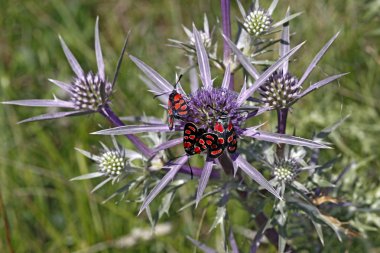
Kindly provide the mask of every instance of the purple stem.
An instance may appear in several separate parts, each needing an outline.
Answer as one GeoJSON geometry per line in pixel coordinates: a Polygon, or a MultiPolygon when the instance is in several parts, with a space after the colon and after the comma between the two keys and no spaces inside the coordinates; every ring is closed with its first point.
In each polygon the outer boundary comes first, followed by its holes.
{"type": "MultiPolygon", "coordinates": [[[[222,27],[223,33],[227,38],[231,39],[231,31],[230,10],[230,0],[221,0],[221,5],[222,23],[222,27]]],[[[225,40],[224,41],[223,52],[224,57],[223,61],[225,66],[226,66],[230,63],[230,59],[232,51],[231,50],[225,40]]],[[[234,78],[233,74],[231,74],[230,83],[229,89],[234,90],[234,78]]]]}
{"type": "MultiPolygon", "coordinates": [[[[145,157],[149,159],[150,158],[154,156],[154,152],[148,147],[137,137],[135,135],[127,134],[126,136],[137,148],[145,157]]],[[[116,127],[125,125],[114,113],[108,105],[106,105],[101,109],[100,113],[110,121],[116,127]]]]}
{"type": "MultiPolygon", "coordinates": [[[[278,122],[277,133],[284,134],[286,133],[286,129],[288,110],[290,109],[286,108],[282,108],[282,109],[277,110],[277,116],[278,122]]],[[[279,159],[284,157],[283,151],[284,147],[284,144],[279,144],[277,147],[276,153],[279,159]]]]}
{"type": "Polygon", "coordinates": [[[278,128],[277,132],[281,134],[285,134],[286,132],[286,127],[288,111],[288,108],[282,108],[284,109],[279,109],[277,112],[278,124],[278,128]]]}

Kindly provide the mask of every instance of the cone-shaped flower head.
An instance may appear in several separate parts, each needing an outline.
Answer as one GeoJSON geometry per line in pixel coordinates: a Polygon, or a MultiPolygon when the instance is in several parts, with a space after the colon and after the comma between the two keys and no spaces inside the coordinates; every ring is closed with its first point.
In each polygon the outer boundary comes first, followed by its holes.
{"type": "Polygon", "coordinates": [[[276,109],[285,108],[294,100],[296,99],[300,92],[303,87],[297,86],[298,80],[289,73],[283,73],[281,69],[273,73],[265,82],[264,84],[259,87],[259,92],[261,96],[261,100],[266,107],[278,108],[276,109]]]}
{"type": "Polygon", "coordinates": [[[109,102],[109,97],[112,92],[112,84],[101,78],[98,74],[94,74],[91,72],[89,72],[84,80],[79,78],[75,78],[71,85],[71,100],[74,105],[76,110],[89,110],[96,111],[103,106],[109,102]]]}
{"type": "Polygon", "coordinates": [[[268,12],[263,9],[260,8],[252,11],[247,15],[244,21],[243,25],[247,32],[252,36],[257,36],[266,32],[271,28],[272,20],[271,16],[268,12]]]}

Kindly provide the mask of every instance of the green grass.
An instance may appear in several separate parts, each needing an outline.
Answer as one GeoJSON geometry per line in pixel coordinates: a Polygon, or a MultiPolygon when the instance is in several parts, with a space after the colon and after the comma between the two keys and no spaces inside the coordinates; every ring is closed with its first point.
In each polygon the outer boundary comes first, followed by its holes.
{"type": "MultiPolygon", "coordinates": [[[[89,193],[95,182],[70,182],[69,179],[90,170],[91,163],[75,152],[74,147],[95,150],[98,141],[108,139],[87,134],[99,129],[98,124],[108,125],[100,116],[89,116],[21,125],[16,125],[19,120],[44,112],[44,110],[0,105],[1,120],[0,127],[0,191],[10,225],[11,239],[16,252],[72,252],[86,249],[96,244],[93,253],[102,248],[98,243],[107,242],[132,233],[134,228],[150,228],[149,222],[143,217],[136,217],[138,204],[121,202],[117,205],[113,202],[100,204],[107,195],[104,191],[93,194],[89,193]]],[[[176,66],[186,66],[186,59],[181,52],[165,46],[168,38],[184,38],[180,24],[190,26],[192,21],[201,27],[204,11],[208,16],[211,24],[215,24],[216,17],[220,19],[218,1],[128,1],[10,1],[2,0],[0,14],[0,101],[31,98],[51,98],[51,93],[58,93],[57,89],[47,82],[47,78],[69,80],[72,74],[56,36],[60,33],[85,69],[94,69],[96,65],[93,47],[94,25],[96,16],[100,16],[100,34],[108,76],[112,76],[127,30],[132,29],[128,51],[153,67],[169,80],[175,80],[176,66]]],[[[351,161],[360,162],[372,156],[380,154],[380,76],[380,37],[371,33],[378,28],[379,16],[367,14],[371,9],[361,1],[291,1],[291,7],[294,12],[303,11],[303,15],[291,23],[291,30],[296,33],[293,38],[292,45],[307,39],[307,45],[297,54],[296,61],[289,69],[299,76],[324,43],[340,29],[342,33],[312,75],[309,80],[318,80],[328,75],[344,72],[351,72],[347,77],[308,96],[295,106],[290,116],[289,129],[296,127],[297,135],[310,138],[312,132],[323,128],[348,114],[350,118],[329,140],[335,144],[335,151],[324,151],[324,156],[329,157],[336,151],[344,156],[335,168],[338,172],[351,161]]],[[[189,210],[177,215],[174,208],[170,216],[161,222],[169,222],[172,228],[169,234],[143,241],[127,248],[109,247],[98,252],[165,252],[195,252],[183,235],[196,235],[203,210],[199,208],[193,212],[189,210]]],[[[138,77],[140,73],[127,57],[123,64],[112,106],[119,115],[140,115],[144,112],[149,115],[162,116],[162,111],[157,110],[157,104],[138,77]]],[[[342,244],[337,244],[334,237],[327,243],[326,252],[344,252],[335,249],[347,249],[351,246],[379,250],[380,242],[373,233],[368,239],[347,240],[342,244]]],[[[364,178],[371,185],[378,188],[380,161],[376,156],[359,170],[357,177],[364,178]]],[[[4,224],[0,221],[0,252],[7,252],[4,224]]],[[[211,238],[207,242],[211,245],[220,238],[218,234],[207,234],[208,226],[202,229],[202,238],[211,238]]],[[[194,184],[181,191],[181,198],[190,197],[195,188],[194,184]]],[[[285,11],[286,2],[279,7],[275,17],[281,17],[285,11]]],[[[209,210],[203,223],[210,225],[212,215],[209,210]]],[[[243,224],[247,222],[247,217],[239,218],[236,214],[236,223],[243,224]]],[[[238,15],[236,4],[232,1],[233,16],[238,15]]],[[[269,127],[275,129],[274,121],[269,127]]]]}

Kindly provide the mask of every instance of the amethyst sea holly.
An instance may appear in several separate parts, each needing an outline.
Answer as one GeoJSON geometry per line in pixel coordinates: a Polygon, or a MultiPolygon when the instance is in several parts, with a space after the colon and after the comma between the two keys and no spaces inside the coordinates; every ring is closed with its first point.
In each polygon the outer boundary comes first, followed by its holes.
{"type": "MultiPolygon", "coordinates": [[[[184,117],[176,119],[173,131],[177,131],[181,136],[161,144],[153,149],[159,151],[167,149],[183,143],[183,138],[182,134],[186,123],[192,123],[206,132],[215,134],[215,125],[221,118],[230,120],[235,130],[237,139],[244,138],[252,138],[277,143],[285,143],[293,145],[300,145],[313,148],[327,148],[325,145],[297,137],[282,135],[260,131],[257,126],[251,127],[244,126],[246,120],[250,114],[245,112],[246,108],[245,103],[257,88],[261,86],[272,73],[295,53],[302,45],[302,43],[285,54],[262,74],[257,73],[257,79],[253,86],[249,88],[243,87],[239,93],[229,89],[230,77],[230,71],[229,66],[226,67],[224,77],[219,88],[214,86],[214,82],[211,77],[209,62],[206,51],[200,35],[197,29],[193,26],[193,33],[195,37],[195,44],[199,69],[199,73],[202,84],[202,87],[190,94],[186,94],[180,85],[176,86],[177,90],[185,100],[188,107],[188,112],[184,117]]],[[[221,156],[214,159],[206,155],[203,170],[200,178],[197,192],[196,203],[200,201],[214,166],[219,165],[227,171],[236,172],[238,167],[251,178],[278,198],[279,196],[277,192],[260,173],[241,155],[237,152],[228,157],[227,152],[224,152],[221,156]],[[225,162],[226,158],[231,161],[232,166],[225,162]]],[[[171,132],[167,124],[128,125],[99,131],[94,134],[116,135],[135,134],[149,132],[156,132],[160,133],[171,132]]],[[[140,210],[141,213],[150,203],[176,175],[184,164],[188,161],[189,156],[185,155],[166,165],[169,170],[159,183],[155,187],[146,198],[140,210]]],[[[136,57],[130,56],[131,60],[142,70],[155,86],[152,90],[155,94],[164,94],[168,95],[172,93],[174,88],[172,84],[166,80],[154,70],[136,57]]],[[[260,111],[266,111],[265,107],[260,111]]]]}

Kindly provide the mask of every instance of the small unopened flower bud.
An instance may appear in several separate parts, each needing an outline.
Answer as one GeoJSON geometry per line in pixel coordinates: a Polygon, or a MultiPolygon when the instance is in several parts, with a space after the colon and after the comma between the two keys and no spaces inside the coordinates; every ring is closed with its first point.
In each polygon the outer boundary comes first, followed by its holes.
{"type": "Polygon", "coordinates": [[[276,164],[275,164],[273,173],[276,179],[281,182],[289,182],[293,180],[297,174],[299,169],[298,170],[298,166],[296,162],[292,160],[287,160],[285,161],[280,162],[276,164]]]}
{"type": "Polygon", "coordinates": [[[126,163],[126,159],[122,155],[115,151],[108,151],[101,156],[99,164],[99,170],[104,173],[108,176],[115,177],[121,174],[123,171],[125,167],[126,163]]]}
{"type": "MultiPolygon", "coordinates": [[[[208,34],[204,33],[206,32],[199,31],[199,32],[201,39],[202,43],[206,49],[210,48],[212,44],[212,41],[208,34]]],[[[191,36],[190,43],[191,45],[195,45],[195,40],[194,36],[195,35],[191,36]]]]}
{"type": "Polygon", "coordinates": [[[265,11],[261,9],[260,9],[252,11],[248,14],[244,21],[243,25],[247,32],[252,36],[257,36],[266,32],[270,29],[272,21],[272,19],[270,15],[265,11]]]}

